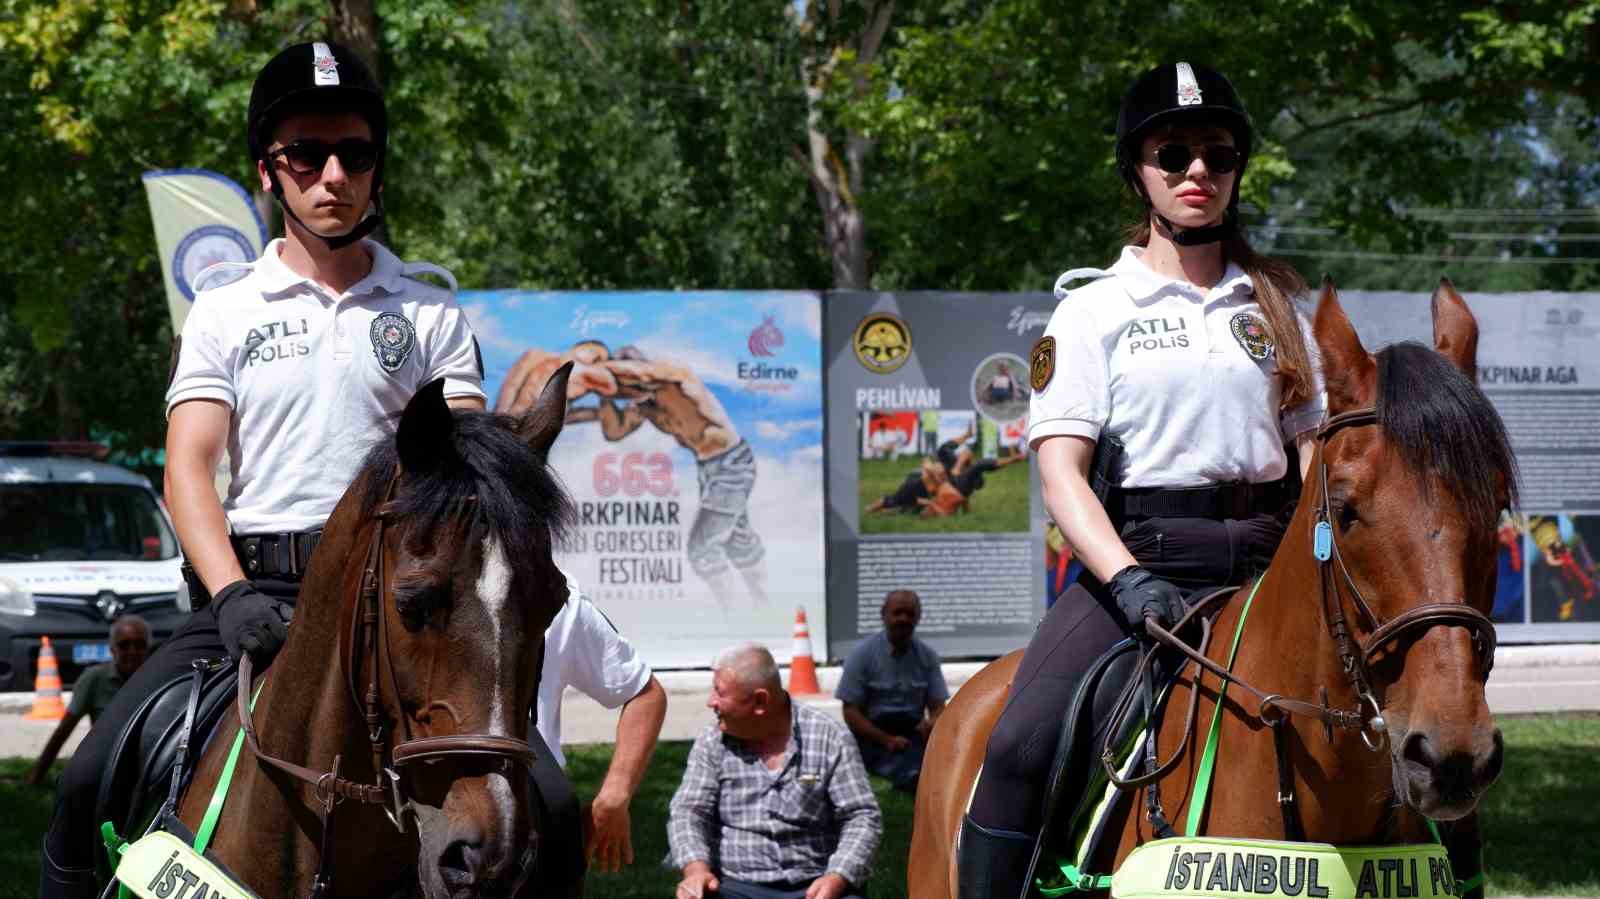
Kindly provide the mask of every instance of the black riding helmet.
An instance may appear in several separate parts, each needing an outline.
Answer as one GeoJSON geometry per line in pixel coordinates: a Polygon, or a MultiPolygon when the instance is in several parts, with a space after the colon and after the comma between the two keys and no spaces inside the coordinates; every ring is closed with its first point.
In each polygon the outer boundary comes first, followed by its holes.
{"type": "Polygon", "coordinates": [[[285,214],[335,249],[354,243],[372,232],[382,221],[381,188],[387,141],[387,114],[382,89],[373,74],[353,51],[333,42],[310,42],[293,45],[279,52],[262,68],[253,85],[247,115],[247,143],[252,160],[265,162],[273,193],[285,214]],[[288,116],[308,112],[352,112],[362,116],[370,126],[378,154],[373,172],[372,211],[347,234],[332,236],[318,234],[299,220],[284,202],[282,187],[266,152],[273,130],[288,116]]]}
{"type": "Polygon", "coordinates": [[[1232,193],[1221,224],[1181,231],[1157,213],[1156,217],[1180,245],[1197,245],[1223,239],[1236,228],[1239,187],[1252,150],[1254,130],[1246,110],[1234,87],[1223,75],[1204,65],[1181,62],[1154,67],[1138,78],[1124,96],[1117,120],[1116,156],[1119,172],[1149,208],[1149,202],[1135,168],[1141,142],[1151,130],[1168,124],[1214,124],[1229,131],[1240,154],[1232,193]]]}

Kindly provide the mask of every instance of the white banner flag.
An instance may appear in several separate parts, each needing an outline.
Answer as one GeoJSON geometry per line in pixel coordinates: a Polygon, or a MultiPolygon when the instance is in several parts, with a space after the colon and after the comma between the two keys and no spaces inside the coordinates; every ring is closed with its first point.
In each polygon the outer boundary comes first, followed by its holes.
{"type": "Polygon", "coordinates": [[[234,181],[218,173],[201,169],[171,169],[146,172],[142,178],[149,200],[175,333],[180,332],[195,295],[194,278],[217,261],[250,262],[258,258],[268,240],[267,231],[247,192],[234,181]]]}

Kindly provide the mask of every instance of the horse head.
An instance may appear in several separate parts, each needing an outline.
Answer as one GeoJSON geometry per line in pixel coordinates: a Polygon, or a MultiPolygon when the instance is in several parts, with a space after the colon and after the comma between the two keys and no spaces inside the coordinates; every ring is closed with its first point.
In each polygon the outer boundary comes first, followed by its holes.
{"type": "Polygon", "coordinates": [[[522,418],[449,410],[439,381],[422,388],[403,412],[386,479],[382,467],[369,488],[369,508],[377,523],[378,618],[370,632],[353,623],[343,636],[357,658],[369,638],[374,649],[357,685],[375,685],[388,717],[398,813],[417,821],[420,883],[426,897],[510,896],[530,874],[538,843],[529,798],[528,716],[537,694],[545,631],[567,596],[566,580],[552,559],[553,541],[570,516],[570,503],[547,466],[547,454],[564,423],[568,364],[549,380],[538,403],[522,418]]]}
{"type": "Polygon", "coordinates": [[[1452,820],[1470,813],[1502,768],[1503,742],[1485,701],[1485,684],[1493,658],[1494,634],[1488,619],[1495,588],[1499,512],[1515,503],[1514,459],[1500,417],[1475,384],[1477,321],[1447,279],[1432,297],[1434,348],[1406,342],[1369,354],[1343,310],[1331,282],[1325,282],[1315,315],[1314,333],[1323,361],[1329,413],[1302,502],[1317,502],[1313,517],[1320,534],[1322,612],[1340,645],[1350,682],[1370,717],[1364,739],[1389,754],[1396,798],[1430,819],[1452,820]]]}

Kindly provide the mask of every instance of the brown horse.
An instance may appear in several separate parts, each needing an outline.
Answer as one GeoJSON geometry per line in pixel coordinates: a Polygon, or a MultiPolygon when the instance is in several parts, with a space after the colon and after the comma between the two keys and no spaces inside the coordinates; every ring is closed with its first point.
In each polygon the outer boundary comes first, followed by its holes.
{"type": "MultiPolygon", "coordinates": [[[[1229,688],[1223,705],[1216,777],[1199,831],[1208,835],[1281,839],[1287,826],[1278,801],[1278,765],[1266,717],[1286,717],[1287,756],[1306,840],[1352,845],[1428,842],[1427,821],[1467,817],[1500,771],[1504,744],[1486,706],[1484,690],[1494,637],[1486,616],[1494,597],[1497,512],[1515,499],[1514,463],[1500,419],[1474,384],[1477,324],[1463,301],[1446,280],[1431,299],[1436,353],[1413,343],[1368,354],[1327,282],[1315,313],[1314,332],[1323,362],[1330,416],[1286,536],[1259,585],[1232,671],[1242,683],[1328,709],[1339,728],[1277,706],[1264,710],[1247,688],[1229,688]],[[1324,519],[1332,528],[1331,562],[1313,557],[1315,534],[1324,519]],[[1335,633],[1349,631],[1344,653],[1335,633]],[[1351,657],[1353,674],[1346,673],[1340,656],[1351,657]]],[[[1015,652],[987,666],[961,688],[931,734],[918,795],[908,871],[909,894],[920,898],[956,895],[954,839],[1021,653],[1015,652]]],[[[1176,766],[1161,784],[1168,819],[1183,825],[1204,737],[1183,733],[1189,699],[1198,688],[1199,722],[1210,722],[1220,679],[1190,666],[1179,677],[1163,714],[1157,743],[1162,761],[1176,756],[1176,766]]],[[[1088,870],[1110,874],[1137,845],[1154,838],[1142,803],[1125,796],[1104,849],[1088,870]]],[[[1224,664],[1243,603],[1234,598],[1218,614],[1209,657],[1224,664]]]]}
{"type": "MultiPolygon", "coordinates": [[[[552,536],[570,516],[570,503],[546,466],[546,454],[564,422],[566,369],[547,385],[539,404],[521,419],[449,410],[438,381],[422,389],[406,408],[394,442],[377,446],[333,513],[311,563],[287,642],[262,684],[252,715],[260,753],[246,741],[210,852],[264,899],[297,899],[309,895],[345,896],[508,897],[528,880],[537,844],[527,777],[529,712],[537,692],[544,632],[566,597],[565,580],[551,559],[552,536]]],[[[236,719],[219,730],[180,806],[180,818],[190,829],[198,826],[240,725],[236,719]]]]}

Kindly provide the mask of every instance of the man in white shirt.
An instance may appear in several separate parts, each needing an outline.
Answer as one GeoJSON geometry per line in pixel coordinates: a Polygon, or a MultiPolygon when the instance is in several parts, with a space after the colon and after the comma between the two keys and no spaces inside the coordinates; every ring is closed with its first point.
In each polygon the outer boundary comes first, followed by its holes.
{"type": "Polygon", "coordinates": [[[536,715],[537,730],[562,768],[567,764],[561,748],[561,696],[568,685],[609,709],[623,708],[617,724],[615,747],[606,777],[584,816],[584,853],[593,869],[615,872],[634,861],[629,806],[642,781],[664,721],[667,699],[664,689],[642,658],[568,575],[568,600],[547,629],[536,715]]]}

